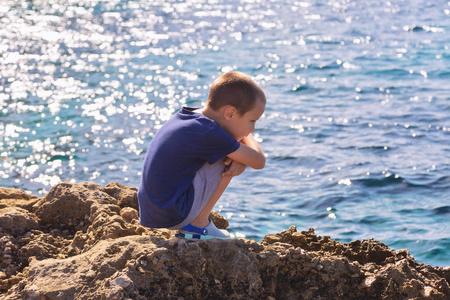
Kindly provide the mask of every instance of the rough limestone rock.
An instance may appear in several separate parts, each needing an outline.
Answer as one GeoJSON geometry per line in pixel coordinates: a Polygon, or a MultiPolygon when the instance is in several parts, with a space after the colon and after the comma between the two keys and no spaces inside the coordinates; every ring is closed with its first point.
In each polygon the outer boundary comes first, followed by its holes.
{"type": "MultiPolygon", "coordinates": [[[[28,210],[21,208],[21,199],[17,198],[19,205],[10,205],[0,213],[0,299],[260,299],[450,299],[450,268],[433,267],[429,265],[417,263],[407,250],[392,250],[382,243],[371,239],[343,244],[327,236],[321,237],[316,235],[313,229],[298,232],[294,225],[281,233],[266,235],[261,243],[246,239],[191,241],[175,238],[174,231],[163,229],[149,229],[139,225],[136,189],[113,183],[103,187],[91,182],[84,182],[79,184],[62,183],[55,186],[28,210]],[[8,221],[16,218],[25,224],[21,230],[2,221],[4,215],[8,221]]],[[[219,228],[226,228],[229,222],[215,212],[209,216],[219,228]]]]}
{"type": "Polygon", "coordinates": [[[26,210],[19,207],[7,207],[0,210],[0,232],[8,233],[14,236],[20,235],[25,233],[33,229],[38,229],[38,220],[36,216],[26,210]]]}
{"type": "Polygon", "coordinates": [[[31,211],[33,206],[39,199],[39,198],[24,191],[19,189],[8,188],[0,187],[0,209],[5,207],[14,206],[22,208],[31,211]]]}
{"type": "Polygon", "coordinates": [[[92,182],[85,182],[77,184],[72,184],[67,182],[65,183],[61,183],[52,187],[48,194],[44,196],[35,213],[43,224],[49,225],[66,224],[70,226],[83,222],[89,217],[90,209],[93,204],[117,204],[117,200],[106,193],[103,190],[100,186],[92,182]]]}
{"type": "Polygon", "coordinates": [[[137,197],[137,188],[133,187],[129,187],[116,182],[111,182],[104,187],[104,191],[111,196],[117,199],[119,207],[130,207],[138,210],[139,208],[137,197]]]}

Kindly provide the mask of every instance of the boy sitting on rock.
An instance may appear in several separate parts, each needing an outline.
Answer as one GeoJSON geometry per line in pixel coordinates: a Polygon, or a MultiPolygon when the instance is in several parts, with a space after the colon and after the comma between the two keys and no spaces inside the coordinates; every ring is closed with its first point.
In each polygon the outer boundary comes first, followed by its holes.
{"type": "Polygon", "coordinates": [[[150,143],[145,159],[142,174],[142,179],[138,192],[140,222],[143,226],[154,228],[180,229],[177,236],[189,239],[230,238],[228,231],[218,229],[207,217],[233,177],[241,174],[247,166],[256,169],[262,169],[265,164],[265,155],[257,142],[251,135],[255,129],[255,124],[265,110],[266,99],[263,90],[245,74],[237,72],[229,72],[221,76],[212,83],[206,105],[202,108],[184,107],[162,126],[150,143]]]}

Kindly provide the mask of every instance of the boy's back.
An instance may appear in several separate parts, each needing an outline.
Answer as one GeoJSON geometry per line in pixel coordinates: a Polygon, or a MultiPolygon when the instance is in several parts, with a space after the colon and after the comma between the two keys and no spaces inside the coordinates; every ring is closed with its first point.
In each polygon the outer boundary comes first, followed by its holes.
{"type": "Polygon", "coordinates": [[[194,190],[192,184],[196,171],[207,161],[210,165],[239,148],[239,144],[215,122],[200,114],[193,112],[194,108],[185,107],[164,124],[152,141],[145,159],[143,171],[143,178],[139,192],[140,204],[141,224],[148,227],[171,227],[180,223],[188,214],[192,204],[194,190]],[[151,197],[151,201],[144,200],[151,197]]]}

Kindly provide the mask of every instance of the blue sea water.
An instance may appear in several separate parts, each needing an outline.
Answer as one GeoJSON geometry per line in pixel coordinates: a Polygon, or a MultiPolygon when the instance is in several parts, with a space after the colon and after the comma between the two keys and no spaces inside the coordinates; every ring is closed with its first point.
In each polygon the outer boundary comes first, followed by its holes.
{"type": "Polygon", "coordinates": [[[230,220],[230,231],[238,236],[260,240],[264,235],[281,231],[294,224],[301,231],[313,226],[317,233],[345,242],[373,237],[396,249],[407,248],[418,261],[440,266],[450,266],[450,2],[441,0],[364,0],[291,1],[247,0],[135,1],[61,0],[23,1],[5,0],[0,2],[0,186],[25,189],[41,197],[57,182],[90,180],[102,185],[115,181],[131,186],[139,186],[142,162],[149,143],[162,124],[183,105],[200,105],[205,101],[210,83],[223,72],[237,70],[247,73],[265,90],[268,100],[266,112],[257,125],[256,136],[267,155],[266,168],[260,171],[248,170],[234,180],[216,208],[230,220]]]}

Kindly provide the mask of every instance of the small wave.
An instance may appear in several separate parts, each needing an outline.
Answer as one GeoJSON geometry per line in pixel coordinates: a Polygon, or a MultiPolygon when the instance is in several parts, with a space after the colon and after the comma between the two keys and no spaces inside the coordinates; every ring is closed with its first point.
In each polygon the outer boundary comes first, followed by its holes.
{"type": "Polygon", "coordinates": [[[423,26],[413,25],[411,26],[404,26],[403,29],[405,31],[415,32],[419,32],[424,31],[424,27],[423,26]]]}
{"type": "Polygon", "coordinates": [[[447,190],[450,186],[450,176],[441,176],[443,177],[439,177],[438,179],[431,183],[431,185],[435,188],[440,188],[444,189],[447,188],[447,190]]]}
{"type": "Polygon", "coordinates": [[[390,76],[397,78],[397,77],[406,76],[410,75],[410,74],[409,70],[394,68],[393,69],[375,70],[369,70],[364,74],[368,75],[372,75],[377,77],[381,77],[390,76]]]}
{"type": "Polygon", "coordinates": [[[429,262],[430,261],[436,261],[437,263],[442,262],[442,266],[444,263],[448,265],[449,250],[448,250],[450,245],[449,240],[447,237],[446,239],[442,239],[438,241],[431,241],[436,244],[435,246],[428,250],[421,252],[419,255],[423,257],[425,261],[429,262]]]}
{"type": "MultiPolygon", "coordinates": [[[[60,160],[63,161],[69,161],[70,159],[70,155],[56,155],[52,156],[49,160],[50,161],[60,160]]],[[[72,158],[73,160],[73,157],[72,158]]]]}
{"type": "Polygon", "coordinates": [[[357,183],[359,183],[367,187],[381,187],[398,184],[402,184],[406,182],[404,178],[398,175],[393,174],[389,175],[388,175],[381,178],[369,178],[352,180],[352,182],[357,183]]]}
{"type": "Polygon", "coordinates": [[[394,150],[392,149],[394,148],[383,145],[379,145],[381,146],[370,146],[358,147],[358,150],[367,150],[380,151],[387,151],[394,150]]]}
{"type": "Polygon", "coordinates": [[[335,61],[333,62],[324,64],[316,65],[310,65],[309,68],[311,69],[320,70],[337,69],[342,68],[340,67],[342,66],[335,61]]]}
{"type": "Polygon", "coordinates": [[[384,218],[377,215],[371,215],[365,217],[358,221],[360,222],[357,223],[368,225],[377,226],[385,224],[388,224],[392,222],[392,219],[390,218],[384,218]]]}
{"type": "Polygon", "coordinates": [[[295,93],[302,92],[315,93],[320,91],[321,90],[313,87],[312,87],[308,84],[301,85],[299,84],[300,85],[295,85],[290,91],[290,92],[295,93]]]}
{"type": "Polygon", "coordinates": [[[410,209],[405,208],[407,209],[402,209],[397,211],[398,213],[403,214],[423,215],[426,215],[428,211],[427,209],[418,208],[410,209]]]}
{"type": "Polygon", "coordinates": [[[420,32],[424,31],[429,32],[435,32],[433,33],[440,32],[445,32],[444,28],[442,28],[434,26],[429,26],[425,25],[423,26],[419,25],[415,25],[409,26],[406,25],[402,27],[404,31],[416,32],[420,32]]]}
{"type": "Polygon", "coordinates": [[[408,187],[417,188],[437,189],[441,189],[448,188],[450,184],[450,177],[447,176],[441,177],[435,180],[431,180],[423,176],[417,179],[408,179],[396,174],[388,173],[381,178],[381,174],[378,178],[372,178],[352,179],[352,183],[359,183],[367,187],[382,187],[392,185],[397,185],[402,184],[408,187]]]}
{"type": "Polygon", "coordinates": [[[439,215],[450,214],[450,206],[441,206],[443,207],[438,207],[434,209],[433,208],[433,213],[437,215],[439,215]]]}
{"type": "MultiPolygon", "coordinates": [[[[315,203],[314,208],[319,210],[324,210],[329,207],[337,207],[339,203],[348,201],[349,199],[348,197],[344,196],[331,196],[333,197],[329,197],[323,201],[315,203]]],[[[328,212],[325,214],[328,215],[328,212]]]]}
{"type": "Polygon", "coordinates": [[[271,156],[271,159],[275,161],[282,161],[291,160],[295,160],[299,159],[299,157],[289,156],[271,156]]]}
{"type": "MultiPolygon", "coordinates": [[[[353,230],[349,230],[351,231],[345,231],[340,234],[343,236],[349,236],[353,238],[353,237],[358,235],[361,233],[353,230]]],[[[342,238],[340,241],[342,242],[342,238]]]]}
{"type": "Polygon", "coordinates": [[[408,184],[409,186],[418,187],[424,187],[431,188],[435,190],[440,189],[448,189],[450,185],[450,178],[449,176],[445,176],[439,177],[435,179],[437,177],[429,178],[428,176],[424,176],[422,175],[421,177],[408,180],[408,184]]]}

